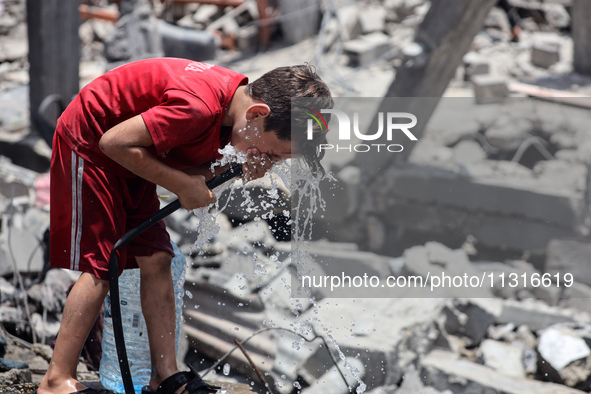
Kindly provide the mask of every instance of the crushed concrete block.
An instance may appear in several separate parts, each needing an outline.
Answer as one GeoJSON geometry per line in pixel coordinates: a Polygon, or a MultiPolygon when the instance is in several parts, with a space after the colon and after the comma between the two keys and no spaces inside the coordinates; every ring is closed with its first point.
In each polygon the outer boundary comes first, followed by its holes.
{"type": "Polygon", "coordinates": [[[32,383],[32,374],[30,369],[15,369],[10,370],[6,372],[0,373],[0,386],[7,387],[19,384],[26,383],[32,383]]]}
{"type": "Polygon", "coordinates": [[[414,394],[418,393],[425,394],[452,394],[451,390],[440,391],[432,387],[425,387],[422,382],[421,378],[413,365],[405,373],[403,382],[398,390],[392,391],[393,394],[414,394]]]}
{"type": "MultiPolygon", "coordinates": [[[[420,232],[428,232],[431,240],[433,235],[450,236],[450,232],[455,232],[464,239],[469,234],[473,235],[481,245],[544,253],[550,240],[576,234],[582,216],[583,196],[577,185],[556,188],[556,179],[563,182],[558,173],[563,174],[564,180],[584,179],[586,170],[571,165],[571,171],[562,170],[551,175],[533,177],[530,169],[511,162],[492,162],[487,160],[480,163],[474,163],[467,166],[467,171],[474,176],[470,180],[453,173],[435,168],[410,164],[393,166],[384,172],[378,189],[370,191],[380,212],[385,212],[382,219],[387,227],[400,230],[400,226],[420,232]],[[478,211],[478,221],[473,217],[478,211]]],[[[401,234],[392,234],[397,240],[401,234]]]]}
{"type": "Polygon", "coordinates": [[[589,303],[589,299],[591,299],[591,286],[576,282],[574,282],[571,287],[563,288],[562,299],[559,303],[560,306],[563,307],[575,309],[587,313],[591,313],[591,303],[589,303]]]}
{"type": "MultiPolygon", "coordinates": [[[[365,366],[365,383],[370,387],[376,387],[400,380],[407,366],[417,358],[416,353],[427,352],[434,347],[440,335],[435,322],[440,315],[443,306],[449,300],[434,298],[427,302],[423,299],[411,298],[374,298],[370,299],[360,298],[322,299],[302,316],[302,320],[309,321],[315,332],[323,332],[328,328],[332,337],[346,357],[358,357],[365,366]],[[374,323],[372,335],[352,335],[350,330],[368,320],[374,323]],[[347,322],[347,324],[333,324],[337,321],[347,322]]],[[[322,355],[325,349],[320,349],[308,361],[310,373],[317,369],[311,366],[315,358],[322,355]]],[[[315,365],[325,365],[324,371],[331,364],[330,360],[315,365]]]]}
{"type": "Polygon", "coordinates": [[[485,132],[485,136],[487,140],[493,147],[506,151],[515,151],[529,136],[532,129],[532,124],[529,120],[522,117],[516,117],[502,116],[489,127],[485,132]]]}
{"type": "Polygon", "coordinates": [[[509,93],[507,82],[502,76],[488,75],[476,75],[471,78],[475,99],[476,104],[490,104],[503,102],[506,97],[508,97],[509,93]]]}
{"type": "Polygon", "coordinates": [[[380,33],[373,33],[367,37],[363,36],[359,37],[358,39],[347,41],[343,46],[344,53],[349,56],[351,66],[356,67],[361,67],[366,66],[390,50],[392,46],[387,35],[380,33]]]}
{"type": "Polygon", "coordinates": [[[338,364],[340,369],[344,374],[347,385],[346,385],[335,365],[331,368],[310,386],[301,391],[302,394],[314,394],[318,393],[333,394],[346,394],[351,392],[350,388],[356,387],[361,384],[365,388],[365,384],[361,382],[365,375],[365,368],[363,362],[356,358],[347,357],[343,363],[342,359],[338,364]]]}
{"type": "Polygon", "coordinates": [[[496,393],[519,394],[529,393],[542,394],[579,394],[581,391],[557,384],[537,381],[508,376],[481,365],[465,360],[459,359],[457,355],[447,351],[435,350],[420,360],[420,374],[423,378],[424,384],[443,390],[448,389],[455,393],[496,393]]]}
{"type": "Polygon", "coordinates": [[[486,59],[472,51],[464,56],[463,60],[464,74],[464,80],[471,81],[472,77],[479,75],[485,75],[490,73],[490,63],[486,59]]]}
{"type": "Polygon", "coordinates": [[[540,354],[555,370],[559,371],[574,361],[584,358],[591,355],[591,350],[587,345],[584,339],[578,336],[571,330],[564,327],[550,327],[542,331],[538,347],[540,354]]]}
{"type": "Polygon", "coordinates": [[[36,273],[41,272],[44,266],[43,253],[41,242],[43,238],[43,233],[49,224],[49,214],[34,208],[29,208],[26,212],[22,212],[22,205],[17,212],[13,212],[11,220],[3,221],[2,231],[0,234],[0,249],[5,251],[1,253],[11,257],[0,263],[0,269],[6,274],[14,271],[13,260],[12,255],[19,271],[19,272],[36,273]]]}
{"type": "Polygon", "coordinates": [[[548,68],[554,64],[560,62],[560,44],[555,42],[544,41],[538,40],[532,45],[531,52],[531,61],[533,65],[539,67],[544,68],[548,68]]]}
{"type": "MultiPolygon", "coordinates": [[[[315,345],[302,340],[302,338],[288,331],[282,332],[277,341],[276,355],[273,361],[273,367],[272,372],[279,377],[283,376],[288,381],[294,382],[297,379],[299,370],[302,366],[313,353],[315,349],[315,345]]],[[[278,388],[291,394],[293,386],[292,387],[278,388]]]]}
{"type": "Polygon", "coordinates": [[[564,287],[564,280],[566,276],[579,282],[584,284],[591,285],[591,273],[589,269],[589,265],[588,257],[591,252],[591,243],[566,239],[564,240],[556,239],[550,241],[547,248],[546,260],[544,270],[547,273],[553,276],[557,274],[563,280],[562,287],[564,287]]]}
{"type": "Polygon", "coordinates": [[[510,344],[487,339],[480,344],[479,350],[483,361],[485,365],[505,375],[521,378],[525,378],[526,374],[523,365],[523,348],[510,344]]]}
{"type": "Polygon", "coordinates": [[[28,42],[26,37],[22,37],[15,38],[11,36],[0,36],[0,63],[7,62],[17,61],[21,60],[26,59],[28,52],[28,42]]]}
{"type": "MultiPolygon", "coordinates": [[[[9,300],[12,300],[14,295],[17,290],[15,286],[7,280],[4,277],[0,276],[0,304],[2,304],[9,300]]],[[[1,358],[1,353],[0,356],[1,358]]]]}
{"type": "Polygon", "coordinates": [[[361,33],[361,28],[359,22],[358,16],[359,8],[357,4],[352,5],[346,5],[338,8],[337,13],[338,11],[342,29],[341,34],[344,41],[353,40],[357,38],[361,33]]]}
{"type": "Polygon", "coordinates": [[[242,27],[236,32],[236,46],[238,50],[244,51],[256,48],[258,40],[258,30],[257,26],[252,25],[248,26],[242,27]]]}
{"type": "Polygon", "coordinates": [[[371,6],[367,7],[363,7],[358,10],[358,22],[360,26],[362,34],[367,34],[375,32],[382,32],[385,30],[386,8],[379,6],[371,6]]]}
{"type": "Polygon", "coordinates": [[[320,3],[314,0],[303,0],[295,2],[290,0],[280,0],[277,2],[282,15],[288,16],[280,22],[284,40],[289,44],[294,44],[317,33],[320,26],[320,20],[321,16],[320,3]]]}
{"type": "Polygon", "coordinates": [[[453,153],[454,159],[456,163],[461,164],[471,163],[486,159],[487,157],[486,153],[482,147],[479,143],[474,141],[465,140],[459,142],[453,149],[453,153]]]}
{"type": "Polygon", "coordinates": [[[496,318],[495,313],[482,304],[478,304],[474,302],[458,300],[453,302],[453,307],[446,307],[443,309],[444,321],[444,326],[447,333],[451,335],[461,336],[470,340],[471,345],[479,344],[483,339],[488,331],[490,326],[494,323],[496,318]]]}
{"type": "Polygon", "coordinates": [[[566,8],[563,4],[552,3],[544,2],[543,6],[544,16],[547,23],[557,29],[565,29],[569,27],[571,23],[571,18],[569,13],[566,8]]]}
{"type": "Polygon", "coordinates": [[[502,300],[502,312],[496,317],[496,323],[501,324],[506,324],[511,322],[519,326],[524,325],[533,331],[537,331],[558,323],[568,323],[578,321],[584,321],[589,319],[578,312],[576,319],[572,311],[563,310],[555,307],[551,307],[540,301],[522,302],[518,302],[511,300],[502,300]]]}
{"type": "Polygon", "coordinates": [[[404,266],[402,270],[402,274],[408,276],[420,276],[426,280],[431,277],[430,284],[431,285],[441,290],[443,295],[450,296],[483,297],[491,297],[492,295],[489,288],[484,286],[480,287],[469,286],[469,283],[459,283],[457,278],[470,277],[479,273],[470,262],[465,252],[460,249],[453,250],[438,242],[429,242],[422,246],[414,246],[404,251],[404,266]],[[452,282],[455,279],[460,285],[455,286],[452,282]]]}
{"type": "Polygon", "coordinates": [[[537,350],[542,358],[546,363],[542,363],[542,371],[552,377],[558,374],[558,378],[555,377],[554,380],[572,387],[579,387],[585,390],[589,388],[589,382],[588,378],[591,374],[591,350],[588,345],[591,335],[591,326],[583,326],[575,324],[565,324],[550,327],[541,332],[537,350]]]}
{"type": "Polygon", "coordinates": [[[206,25],[213,21],[220,13],[220,9],[217,5],[213,4],[200,4],[198,8],[192,17],[193,21],[201,24],[206,25]]]}

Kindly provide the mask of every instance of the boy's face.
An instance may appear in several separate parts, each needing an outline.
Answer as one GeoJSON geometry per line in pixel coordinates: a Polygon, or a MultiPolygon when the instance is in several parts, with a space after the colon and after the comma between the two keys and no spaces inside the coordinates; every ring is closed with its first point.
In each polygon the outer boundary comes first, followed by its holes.
{"type": "Polygon", "coordinates": [[[264,157],[265,156],[274,163],[292,157],[291,146],[291,141],[280,139],[274,131],[264,131],[263,123],[256,122],[251,122],[243,128],[233,131],[231,144],[240,152],[247,153],[250,151],[256,154],[256,151],[264,157]]]}
{"type": "Polygon", "coordinates": [[[274,131],[269,131],[265,130],[265,120],[268,113],[268,106],[252,106],[247,111],[243,120],[235,123],[232,131],[231,144],[240,152],[258,154],[269,159],[274,163],[292,157],[291,141],[280,139],[274,131]]]}

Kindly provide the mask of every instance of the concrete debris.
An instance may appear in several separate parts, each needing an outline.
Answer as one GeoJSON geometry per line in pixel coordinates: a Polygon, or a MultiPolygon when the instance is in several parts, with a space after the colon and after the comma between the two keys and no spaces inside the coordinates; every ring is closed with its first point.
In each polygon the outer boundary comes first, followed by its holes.
{"type": "Polygon", "coordinates": [[[569,324],[558,324],[541,331],[540,338],[537,349],[541,357],[547,364],[541,367],[554,381],[565,384],[572,387],[576,387],[586,391],[591,388],[591,351],[587,343],[591,338],[591,326],[587,325],[569,324]]]}
{"type": "Polygon", "coordinates": [[[420,373],[425,383],[441,390],[449,388],[454,393],[479,393],[496,392],[516,394],[530,393],[534,394],[568,394],[583,393],[581,391],[552,383],[547,383],[508,376],[473,362],[459,359],[456,355],[447,351],[435,350],[422,358],[420,373]]]}
{"type": "Polygon", "coordinates": [[[547,68],[559,62],[560,60],[560,43],[556,42],[540,42],[542,41],[534,43],[532,47],[531,58],[532,64],[538,67],[547,68]]]}
{"type": "MultiPolygon", "coordinates": [[[[588,125],[589,77],[571,73],[573,54],[571,30],[572,1],[510,1],[522,18],[517,38],[505,13],[495,8],[473,41],[446,92],[442,99],[407,161],[375,166],[372,158],[362,164],[355,156],[326,163],[338,182],[322,186],[328,208],[317,217],[307,259],[292,260],[290,192],[270,177],[218,197],[223,211],[212,210],[220,230],[200,248],[195,247],[202,218],[181,209],[165,219],[172,237],[187,257],[183,332],[186,336],[186,362],[198,368],[229,353],[216,378],[241,380],[256,389],[263,387],[250,362],[258,368],[273,392],[288,394],[365,392],[374,394],[443,393],[574,393],[591,390],[591,322],[589,256],[588,170],[591,159],[588,125]],[[396,298],[368,287],[359,297],[351,288],[303,287],[297,282],[305,274],[325,277],[342,275],[424,280],[428,287],[445,275],[461,278],[485,278],[487,286],[427,294],[409,289],[396,298]],[[233,348],[241,341],[251,360],[233,348]],[[557,93],[573,92],[554,103],[557,93]],[[536,85],[551,87],[552,95],[536,85]],[[524,95],[546,99],[529,100],[524,95]]],[[[416,30],[431,6],[428,0],[385,0],[376,2],[293,0],[270,2],[265,10],[252,0],[229,6],[124,0],[117,20],[86,19],[80,26],[82,83],[123,62],[153,56],[180,56],[229,66],[253,76],[272,67],[313,52],[317,63],[335,95],[380,96],[393,74],[391,69],[416,65],[430,50],[417,43],[416,30]],[[275,50],[247,59],[250,53],[266,49],[269,43],[275,50]]],[[[8,372],[0,372],[0,386],[36,384],[47,368],[67,291],[77,276],[62,270],[48,270],[46,258],[48,215],[46,202],[37,205],[37,179],[48,171],[50,150],[30,129],[27,111],[27,47],[24,0],[0,0],[0,323],[1,357],[8,372]]],[[[100,386],[96,373],[80,362],[80,375],[100,386]]],[[[93,1],[112,10],[114,3],[106,1],[93,1]]]]}
{"type": "Polygon", "coordinates": [[[513,376],[519,378],[525,378],[526,374],[523,363],[523,348],[512,344],[508,344],[488,339],[481,343],[480,348],[483,364],[507,376],[513,376]]]}

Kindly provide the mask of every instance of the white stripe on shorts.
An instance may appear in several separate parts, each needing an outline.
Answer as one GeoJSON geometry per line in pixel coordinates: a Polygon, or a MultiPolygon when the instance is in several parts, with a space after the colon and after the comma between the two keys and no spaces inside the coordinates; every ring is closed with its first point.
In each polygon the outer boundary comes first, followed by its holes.
{"type": "Polygon", "coordinates": [[[84,159],[76,155],[75,152],[72,152],[72,163],[71,167],[72,187],[72,213],[70,259],[70,269],[75,270],[79,270],[80,252],[80,245],[82,226],[82,199],[81,195],[82,189],[82,180],[84,165],[84,159]]]}

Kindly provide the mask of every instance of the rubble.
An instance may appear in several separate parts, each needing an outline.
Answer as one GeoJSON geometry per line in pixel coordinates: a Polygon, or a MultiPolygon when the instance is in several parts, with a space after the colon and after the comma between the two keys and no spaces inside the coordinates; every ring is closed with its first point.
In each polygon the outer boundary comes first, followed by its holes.
{"type": "MultiPolygon", "coordinates": [[[[575,393],[589,390],[591,365],[589,339],[591,280],[587,272],[589,224],[588,207],[589,134],[587,130],[589,77],[572,73],[573,41],[569,35],[572,1],[511,1],[522,17],[520,40],[512,43],[506,14],[495,8],[470,46],[424,132],[406,162],[391,163],[377,170],[369,159],[327,157],[327,165],[338,182],[322,185],[328,208],[318,214],[305,269],[318,275],[361,275],[427,278],[443,274],[491,278],[490,286],[462,292],[422,293],[405,292],[396,298],[377,290],[335,292],[315,287],[310,295],[294,292],[304,262],[291,260],[289,189],[269,193],[276,185],[268,179],[244,187],[257,209],[245,211],[241,199],[220,198],[225,210],[213,212],[221,231],[198,251],[194,248],[199,218],[181,210],[165,219],[171,235],[188,257],[183,329],[187,362],[229,386],[243,381],[256,390],[264,387],[252,364],[260,371],[273,391],[281,393],[346,393],[351,389],[374,394],[499,392],[514,393],[575,393]],[[235,348],[238,340],[251,360],[235,348]],[[524,96],[543,97],[546,101],[530,100],[524,96]],[[377,184],[364,183],[373,175],[377,184]]],[[[116,14],[113,2],[94,0],[92,5],[110,10],[108,19],[93,17],[82,22],[82,83],[123,61],[161,55],[192,57],[232,67],[254,78],[274,66],[307,61],[315,62],[336,95],[381,96],[399,67],[410,67],[408,54],[418,48],[414,34],[430,7],[427,0],[386,0],[377,2],[281,1],[262,10],[249,0],[226,7],[204,4],[169,4],[133,6],[116,14]],[[269,39],[273,50],[250,58],[269,39]]],[[[49,149],[30,128],[26,113],[27,53],[23,1],[0,0],[0,177],[0,337],[7,341],[0,391],[20,385],[34,390],[52,357],[50,344],[58,329],[66,292],[77,276],[62,270],[48,269],[44,253],[48,214],[46,205],[35,201],[42,193],[36,180],[49,169],[49,149]]],[[[81,377],[100,388],[97,372],[83,360],[79,365],[81,377]]]]}

